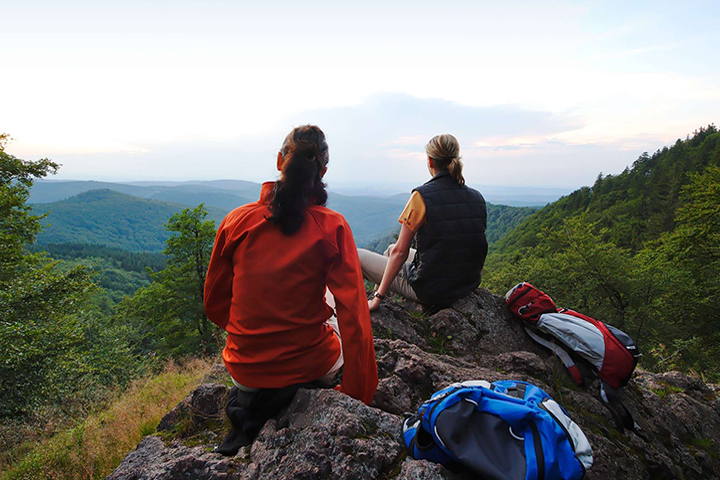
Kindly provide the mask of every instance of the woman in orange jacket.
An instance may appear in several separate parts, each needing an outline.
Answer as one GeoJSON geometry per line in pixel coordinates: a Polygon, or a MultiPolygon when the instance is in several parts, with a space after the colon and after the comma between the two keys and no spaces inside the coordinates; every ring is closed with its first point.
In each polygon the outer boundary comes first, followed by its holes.
{"type": "MultiPolygon", "coordinates": [[[[306,125],[294,129],[285,139],[277,158],[277,167],[281,174],[279,181],[263,183],[259,201],[242,206],[229,213],[219,226],[205,284],[204,303],[208,318],[229,333],[222,357],[236,386],[227,407],[228,414],[242,410],[239,421],[233,421],[234,430],[249,430],[241,425],[248,416],[256,418],[253,405],[265,407],[274,401],[268,398],[290,387],[293,395],[298,386],[331,380],[342,366],[343,376],[339,390],[368,404],[372,401],[378,381],[368,306],[358,255],[350,228],[342,215],[325,207],[328,196],[322,179],[327,170],[329,156],[324,134],[317,126],[306,125]]],[[[225,453],[252,441],[259,428],[255,425],[250,433],[237,434],[225,453]]],[[[260,417],[272,416],[273,412],[266,412],[260,417]]]]}

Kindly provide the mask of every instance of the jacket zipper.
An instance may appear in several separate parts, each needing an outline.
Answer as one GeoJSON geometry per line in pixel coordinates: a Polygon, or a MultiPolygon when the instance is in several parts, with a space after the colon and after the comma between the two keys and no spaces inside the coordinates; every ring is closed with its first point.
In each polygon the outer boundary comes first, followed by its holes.
{"type": "Polygon", "coordinates": [[[534,448],[536,457],[537,465],[537,480],[544,480],[545,470],[544,455],[543,453],[541,440],[538,428],[534,421],[530,421],[530,427],[532,431],[534,448]]]}

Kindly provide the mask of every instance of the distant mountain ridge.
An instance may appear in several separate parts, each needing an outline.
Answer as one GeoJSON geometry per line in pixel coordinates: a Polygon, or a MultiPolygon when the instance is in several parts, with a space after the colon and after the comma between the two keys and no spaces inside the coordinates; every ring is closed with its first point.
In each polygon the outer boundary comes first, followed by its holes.
{"type": "MultiPolygon", "coordinates": [[[[161,251],[168,234],[162,226],[172,214],[186,207],[193,207],[203,203],[211,212],[210,218],[218,222],[230,211],[239,206],[257,200],[261,184],[232,180],[217,181],[156,185],[134,184],[118,184],[102,182],[37,182],[31,192],[30,201],[38,212],[53,212],[44,222],[49,225],[39,236],[38,243],[90,243],[122,248],[132,251],[161,251]]],[[[384,198],[371,196],[349,196],[329,191],[328,206],[344,215],[352,228],[357,246],[363,246],[398,230],[398,218],[410,194],[400,194],[384,198]]],[[[518,223],[534,212],[536,208],[499,206],[488,204],[488,237],[491,242],[498,239],[518,223]]]]}
{"type": "Polygon", "coordinates": [[[44,181],[38,181],[32,187],[29,203],[33,204],[54,202],[66,199],[81,193],[93,190],[106,189],[115,191],[142,198],[193,205],[204,203],[229,210],[241,205],[257,199],[260,189],[260,184],[241,181],[221,181],[190,183],[186,183],[174,185],[153,185],[117,183],[90,181],[70,181],[66,182],[44,181]],[[214,185],[224,185],[228,188],[221,188],[214,185]]]}
{"type": "MultiPolygon", "coordinates": [[[[193,187],[198,191],[224,191],[224,193],[256,200],[261,188],[260,183],[243,180],[226,179],[203,181],[196,180],[188,181],[143,181],[115,182],[60,180],[38,180],[32,189],[29,203],[47,203],[64,199],[84,191],[105,188],[145,198],[152,198],[160,192],[169,190],[182,191],[193,187]]],[[[471,185],[482,192],[488,202],[497,205],[541,207],[553,202],[572,190],[556,187],[535,187],[480,185],[471,185]]],[[[395,198],[400,196],[405,202],[413,188],[418,185],[409,185],[402,182],[391,188],[390,184],[369,185],[353,188],[330,182],[329,192],[349,197],[395,198]]]]}

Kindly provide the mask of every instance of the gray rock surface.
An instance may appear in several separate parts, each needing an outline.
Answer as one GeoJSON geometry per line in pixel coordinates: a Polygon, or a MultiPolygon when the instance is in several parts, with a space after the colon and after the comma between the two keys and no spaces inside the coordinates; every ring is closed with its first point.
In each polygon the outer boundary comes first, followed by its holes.
{"type": "Polygon", "coordinates": [[[170,431],[176,428],[181,421],[190,424],[183,427],[190,428],[209,420],[214,420],[221,419],[223,414],[225,401],[229,388],[223,385],[217,384],[201,384],[196,390],[164,416],[159,423],[157,429],[159,431],[170,431]]]}
{"type": "Polygon", "coordinates": [[[374,401],[370,407],[333,390],[300,390],[292,404],[277,418],[268,422],[253,445],[242,449],[235,458],[226,458],[211,452],[230,428],[222,410],[229,380],[222,366],[214,367],[205,380],[213,383],[203,384],[161,420],[157,434],[145,437],[109,478],[114,479],[269,479],[302,478],[465,480],[474,476],[408,457],[400,442],[402,413],[413,411],[435,391],[457,381],[476,379],[496,380],[505,379],[527,380],[543,388],[565,407],[586,434],[595,452],[595,464],[585,478],[599,480],[611,478],[647,479],[662,478],[697,479],[720,479],[720,404],[717,387],[677,372],[655,374],[639,369],[623,392],[624,402],[642,429],[638,432],[620,431],[607,408],[598,398],[598,382],[581,389],[575,386],[560,363],[528,338],[520,322],[509,315],[501,298],[481,289],[466,298],[428,318],[415,306],[405,302],[387,301],[372,317],[380,382],[374,401]]]}

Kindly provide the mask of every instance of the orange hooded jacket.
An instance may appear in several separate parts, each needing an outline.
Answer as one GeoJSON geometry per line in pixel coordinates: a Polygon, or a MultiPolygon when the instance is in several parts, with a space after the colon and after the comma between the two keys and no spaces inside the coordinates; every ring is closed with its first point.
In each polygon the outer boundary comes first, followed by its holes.
{"type": "Polygon", "coordinates": [[[326,285],[335,297],[336,311],[344,353],[344,367],[341,391],[368,404],[372,401],[378,381],[369,311],[357,252],[350,228],[342,215],[327,208],[314,205],[306,207],[304,221],[300,229],[292,235],[284,235],[278,226],[265,219],[271,215],[267,205],[272,197],[274,182],[262,184],[260,201],[239,207],[228,214],[219,226],[205,284],[204,300],[205,312],[210,320],[228,332],[227,344],[223,352],[223,359],[232,377],[245,386],[256,388],[278,388],[294,384],[313,381],[325,375],[334,365],[340,354],[340,343],[327,322],[333,312],[324,299],[326,285]]]}

